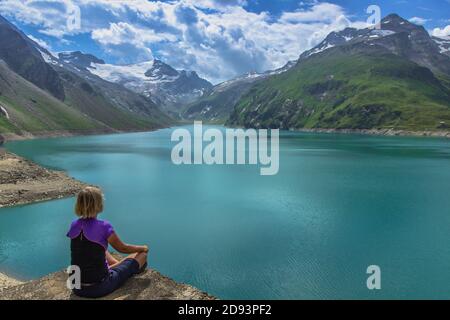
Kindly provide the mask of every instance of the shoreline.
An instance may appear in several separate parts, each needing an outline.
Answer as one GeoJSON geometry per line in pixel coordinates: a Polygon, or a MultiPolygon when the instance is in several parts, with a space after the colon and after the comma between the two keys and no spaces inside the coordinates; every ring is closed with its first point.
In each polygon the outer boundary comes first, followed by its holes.
{"type": "Polygon", "coordinates": [[[0,181],[4,182],[0,184],[0,208],[17,206],[60,199],[73,196],[88,184],[77,180],[67,175],[64,171],[60,171],[48,169],[27,159],[8,151],[6,147],[7,143],[13,141],[21,141],[38,139],[70,137],[77,137],[99,135],[121,134],[147,132],[153,132],[164,128],[164,127],[145,130],[88,130],[80,130],[44,131],[32,133],[26,131],[23,135],[19,135],[12,133],[2,133],[0,135],[4,140],[3,145],[0,145],[0,181]]]}
{"type": "MultiPolygon", "coordinates": [[[[307,133],[344,134],[353,134],[377,136],[418,137],[450,138],[450,130],[435,130],[437,131],[423,130],[414,131],[410,130],[388,129],[346,129],[324,128],[291,128],[287,129],[279,129],[283,131],[307,133]]],[[[162,129],[174,127],[181,125],[191,124],[191,122],[188,123],[180,122],[179,123],[168,127],[164,127],[145,130],[82,130],[78,131],[72,130],[44,131],[33,133],[27,132],[23,135],[20,135],[12,133],[0,133],[0,136],[3,136],[5,140],[4,145],[9,141],[17,141],[52,138],[73,137],[77,137],[97,135],[121,134],[151,132],[162,129]]],[[[219,124],[203,122],[204,125],[218,125],[227,128],[240,128],[235,126],[229,127],[224,124],[219,124]]]]}
{"type": "Polygon", "coordinates": [[[311,129],[305,128],[299,129],[290,129],[287,131],[294,132],[314,133],[337,134],[355,134],[375,136],[404,137],[421,137],[450,138],[450,131],[443,130],[441,131],[429,131],[425,130],[419,131],[401,130],[389,129],[337,129],[315,128],[311,129]]]}
{"type": "Polygon", "coordinates": [[[16,155],[7,151],[0,150],[0,181],[3,181],[0,185],[0,208],[23,205],[52,200],[73,196],[83,188],[88,185],[69,176],[65,172],[47,169],[31,161],[16,155]]]}
{"type": "Polygon", "coordinates": [[[19,280],[7,275],[8,274],[2,273],[0,271],[0,290],[3,289],[23,284],[23,282],[19,280]]]}
{"type": "Polygon", "coordinates": [[[134,133],[147,132],[151,132],[162,129],[167,127],[160,127],[162,128],[157,128],[145,130],[78,130],[80,131],[72,130],[43,131],[33,133],[27,132],[22,135],[20,135],[13,133],[0,133],[0,135],[4,137],[5,141],[4,143],[6,144],[10,141],[19,141],[39,139],[53,138],[72,137],[77,137],[99,135],[121,134],[134,133]]]}

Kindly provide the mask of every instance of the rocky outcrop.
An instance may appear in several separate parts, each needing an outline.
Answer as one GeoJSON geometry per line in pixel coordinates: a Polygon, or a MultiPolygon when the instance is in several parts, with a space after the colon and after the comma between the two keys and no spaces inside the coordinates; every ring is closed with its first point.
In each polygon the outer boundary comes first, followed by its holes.
{"type": "MultiPolygon", "coordinates": [[[[201,300],[214,300],[215,298],[189,285],[178,283],[154,270],[148,269],[143,273],[132,278],[122,287],[110,295],[100,300],[201,300]]],[[[84,300],[76,296],[66,287],[67,274],[61,271],[47,276],[40,279],[27,282],[17,285],[4,288],[0,288],[0,300],[84,300]]]]}
{"type": "Polygon", "coordinates": [[[0,290],[4,288],[6,288],[19,285],[23,283],[20,281],[7,276],[7,275],[0,273],[0,290]]]}
{"type": "Polygon", "coordinates": [[[87,185],[74,179],[63,172],[50,170],[44,168],[30,161],[13,154],[6,152],[0,152],[0,207],[23,204],[72,196],[81,190],[81,189],[87,185]]]}

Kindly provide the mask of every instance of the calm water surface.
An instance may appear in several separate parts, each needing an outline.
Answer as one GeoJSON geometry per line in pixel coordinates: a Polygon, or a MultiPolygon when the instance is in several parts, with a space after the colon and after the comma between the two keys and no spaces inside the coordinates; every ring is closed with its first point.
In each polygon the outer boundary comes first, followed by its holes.
{"type": "MultiPolygon", "coordinates": [[[[147,243],[151,246],[150,265],[174,279],[191,284],[221,298],[265,299],[270,298],[302,299],[307,298],[450,298],[450,141],[443,139],[407,138],[291,133],[282,133],[280,143],[280,172],[277,176],[261,177],[256,166],[174,166],[170,160],[172,128],[155,132],[14,142],[7,145],[9,150],[50,168],[64,170],[76,178],[103,187],[106,198],[105,211],[101,217],[112,222],[120,236],[128,242],[147,243]],[[375,292],[366,289],[366,267],[373,264],[380,265],[382,272],[382,290],[375,292]]],[[[69,242],[64,236],[73,217],[73,198],[19,207],[0,209],[0,270],[23,279],[32,279],[63,268],[69,264],[69,242]]]]}

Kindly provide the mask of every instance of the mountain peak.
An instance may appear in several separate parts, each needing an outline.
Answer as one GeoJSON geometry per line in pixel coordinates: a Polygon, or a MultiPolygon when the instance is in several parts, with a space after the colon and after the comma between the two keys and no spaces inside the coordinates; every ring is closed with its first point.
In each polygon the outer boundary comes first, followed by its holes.
{"type": "Polygon", "coordinates": [[[159,79],[165,77],[175,77],[179,75],[178,71],[173,68],[169,65],[161,61],[162,60],[155,59],[153,62],[153,66],[145,72],[145,77],[157,78],[159,79]]]}
{"type": "Polygon", "coordinates": [[[382,22],[387,20],[400,21],[406,21],[406,20],[402,18],[402,17],[395,13],[392,13],[386,16],[382,19],[382,22]]]}
{"type": "Polygon", "coordinates": [[[199,78],[198,74],[195,71],[183,70],[181,72],[180,70],[180,75],[184,77],[191,78],[199,78]]]}
{"type": "Polygon", "coordinates": [[[59,59],[66,63],[75,65],[76,66],[82,68],[86,68],[90,67],[92,63],[101,64],[105,64],[104,60],[98,58],[91,54],[87,54],[83,53],[80,51],[74,51],[72,52],[60,52],[58,55],[59,59]]]}
{"type": "Polygon", "coordinates": [[[300,56],[300,60],[303,60],[326,51],[332,50],[336,47],[344,47],[348,50],[358,51],[366,53],[373,52],[379,53],[382,52],[394,54],[408,59],[435,72],[440,72],[446,74],[450,74],[450,67],[448,59],[449,45],[445,40],[440,40],[432,39],[426,29],[422,26],[416,25],[401,17],[397,14],[390,14],[382,19],[380,29],[369,28],[359,29],[347,28],[341,31],[330,33],[323,41],[313,48],[305,52],[300,56]]]}
{"type": "Polygon", "coordinates": [[[381,20],[381,28],[385,30],[391,30],[397,32],[410,32],[414,30],[418,30],[420,29],[424,31],[426,30],[421,26],[415,24],[401,17],[397,14],[390,14],[381,20]]]}

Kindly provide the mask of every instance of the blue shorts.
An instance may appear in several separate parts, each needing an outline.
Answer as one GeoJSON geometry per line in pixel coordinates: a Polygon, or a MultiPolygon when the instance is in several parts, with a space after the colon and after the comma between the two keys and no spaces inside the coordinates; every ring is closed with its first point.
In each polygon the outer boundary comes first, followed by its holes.
{"type": "Polygon", "coordinates": [[[128,258],[123,261],[117,266],[114,267],[109,270],[109,275],[101,282],[97,284],[90,286],[84,286],[80,289],[73,289],[73,293],[80,297],[89,298],[98,298],[103,297],[113,292],[119,288],[131,277],[139,272],[139,266],[138,262],[134,259],[128,258]]]}

